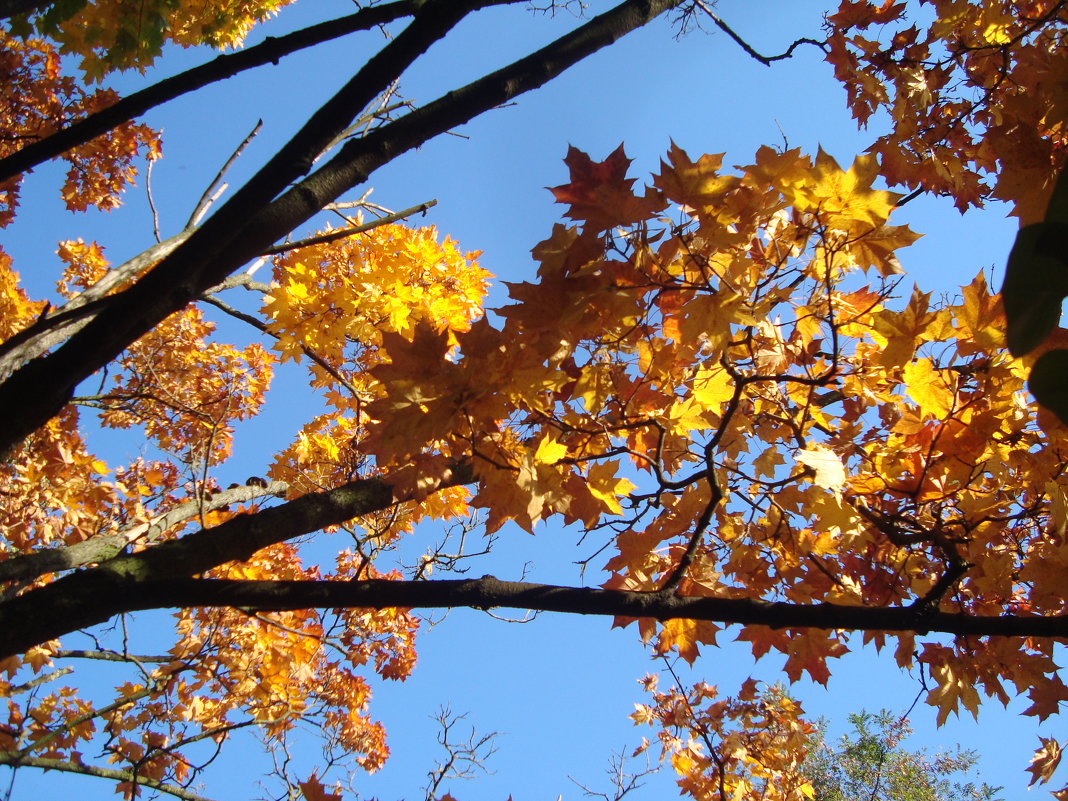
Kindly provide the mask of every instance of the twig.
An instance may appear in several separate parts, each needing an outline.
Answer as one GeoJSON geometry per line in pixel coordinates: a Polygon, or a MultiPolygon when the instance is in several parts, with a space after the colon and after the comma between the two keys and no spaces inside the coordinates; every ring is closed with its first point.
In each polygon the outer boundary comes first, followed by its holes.
{"type": "MultiPolygon", "coordinates": [[[[257,318],[239,310],[211,295],[206,295],[201,299],[235,318],[247,323],[263,333],[279,340],[279,335],[269,329],[267,325],[257,318]]],[[[361,397],[359,392],[341,373],[318,354],[302,342],[300,346],[302,352],[324,370],[357,399],[361,397]]]]}
{"type": "Polygon", "coordinates": [[[792,57],[794,50],[802,44],[811,44],[826,52],[827,48],[826,43],[806,37],[795,40],[783,53],[773,56],[765,56],[759,53],[728,25],[702,0],[694,0],[694,5],[703,10],[719,28],[738,44],[750,57],[768,67],[774,62],[792,57]]]}
{"type": "Polygon", "coordinates": [[[74,668],[67,666],[57,670],[38,676],[31,680],[22,684],[15,686],[9,688],[8,693],[12,696],[26,692],[38,686],[58,679],[73,672],[74,668]]]}
{"type": "Polygon", "coordinates": [[[222,188],[222,180],[225,175],[263,127],[263,120],[259,119],[252,130],[238,146],[220,169],[200,198],[186,224],[187,229],[195,227],[220,193],[215,191],[222,188]]]}
{"type": "Polygon", "coordinates": [[[437,204],[437,199],[432,199],[423,203],[398,212],[392,213],[364,224],[329,232],[293,242],[273,246],[263,251],[262,255],[266,256],[279,254],[303,247],[331,242],[369,231],[375,228],[401,220],[418,213],[426,214],[429,209],[437,204]]]}
{"type": "Polygon", "coordinates": [[[158,245],[161,241],[159,215],[155,204],[152,186],[152,177],[155,160],[150,158],[147,160],[146,177],[146,190],[147,200],[153,220],[153,231],[154,239],[158,245]]]}

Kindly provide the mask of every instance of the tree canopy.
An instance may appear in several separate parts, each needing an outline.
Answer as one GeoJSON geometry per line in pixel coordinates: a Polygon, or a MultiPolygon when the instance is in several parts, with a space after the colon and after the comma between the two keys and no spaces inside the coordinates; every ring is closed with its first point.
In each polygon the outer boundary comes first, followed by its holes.
{"type": "MultiPolygon", "coordinates": [[[[777,56],[761,56],[702,0],[635,0],[590,6],[559,39],[423,104],[396,102],[397,80],[466,17],[515,0],[403,0],[358,5],[352,14],[225,54],[122,97],[105,85],[114,70],[147,70],[168,44],[232,48],[286,1],[63,0],[1,3],[0,226],[12,223],[33,168],[58,157],[70,166],[60,193],[70,211],[115,208],[139,171],[161,156],[160,135],[137,118],[160,103],[344,35],[389,29],[384,42],[247,182],[224,196],[213,183],[181,230],[117,265],[96,241],[59,241],[56,297],[38,300],[22,286],[13,259],[0,249],[0,604],[0,766],[70,772],[112,781],[128,799],[146,791],[202,800],[201,770],[244,729],[257,730],[275,755],[309,725],[324,739],[322,763],[307,770],[278,757],[273,797],[324,801],[349,768],[378,769],[389,754],[369,700],[369,677],[405,679],[415,662],[424,610],[446,608],[543,610],[605,617],[605,625],[634,626],[652,653],[695,662],[727,635],[785,659],[785,678],[829,681],[837,657],[862,644],[925,676],[940,722],[985,700],[1027,699],[1026,715],[1045,721],[1068,697],[1054,651],[1067,637],[1068,453],[1061,306],[1068,179],[1056,185],[1068,139],[1068,7],[1052,0],[845,1],[826,15],[822,39],[796,40],[777,56]],[[567,153],[568,182],[551,189],[565,216],[533,249],[538,274],[508,285],[509,303],[486,314],[487,271],[453,239],[405,220],[424,207],[378,214],[361,190],[381,166],[548,81],[663,14],[679,28],[711,24],[767,64],[802,46],[821,48],[859,125],[886,124],[852,163],[769,143],[736,168],[673,144],[653,176],[633,176],[623,145],[609,154],[567,153]],[[920,234],[893,220],[895,210],[926,191],[964,209],[1003,200],[1022,223],[1001,300],[982,271],[954,297],[938,299],[919,288],[900,298],[901,251],[920,234]],[[443,549],[404,569],[393,555],[418,526],[456,526],[491,539],[507,525],[536,534],[543,520],[576,527],[595,548],[576,586],[524,582],[522,573],[444,579],[456,558],[443,549]],[[280,436],[274,460],[242,484],[219,482],[240,424],[260,413],[275,372],[304,375],[318,403],[280,436]],[[89,443],[99,429],[136,429],[151,446],[129,464],[108,463],[89,443]],[[115,670],[110,698],[90,697],[76,668],[89,659],[115,670]],[[126,617],[152,609],[172,613],[142,648],[126,617]],[[301,233],[327,208],[346,216],[344,227],[301,233]],[[215,313],[242,323],[242,337],[213,323],[215,313]],[[324,553],[323,541],[341,533],[345,546],[324,553]],[[69,646],[84,631],[93,648],[69,646]]],[[[703,682],[662,689],[652,675],[632,720],[650,734],[641,750],[675,770],[681,791],[695,799],[812,799],[812,723],[788,696],[751,679],[728,695],[703,682]]],[[[1055,773],[1061,744],[1045,737],[1029,770],[1043,784],[1055,773]]],[[[541,13],[575,10],[549,1],[541,13]]]]}

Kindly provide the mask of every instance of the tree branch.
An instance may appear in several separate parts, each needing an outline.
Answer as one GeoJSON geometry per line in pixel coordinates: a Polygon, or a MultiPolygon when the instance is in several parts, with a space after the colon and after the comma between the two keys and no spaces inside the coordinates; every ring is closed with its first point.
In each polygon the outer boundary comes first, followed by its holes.
{"type": "MultiPolygon", "coordinates": [[[[112,614],[158,608],[234,607],[256,612],[320,608],[447,608],[466,607],[485,610],[497,607],[587,615],[664,619],[680,618],[776,628],[810,628],[830,630],[942,633],[960,636],[1068,637],[1068,616],[980,616],[941,612],[919,612],[909,607],[864,607],[840,604],[799,604],[758,600],[683,596],[668,592],[634,592],[504,581],[488,576],[471,580],[397,581],[379,579],[360,581],[253,581],[191,578],[106,581],[97,576],[90,582],[75,582],[63,588],[68,596],[74,592],[77,604],[96,606],[97,615],[106,609],[112,614]]],[[[12,632],[6,619],[0,633],[0,658],[21,651],[26,645],[14,642],[29,630],[12,620],[23,632],[12,632]]],[[[66,622],[36,635],[45,640],[86,624],[82,621],[66,622]]],[[[47,616],[49,604],[39,597],[35,607],[47,616]]],[[[24,596],[45,595],[52,585],[24,596]]]]}
{"type": "Polygon", "coordinates": [[[90,564],[104,562],[117,556],[132,543],[151,544],[165,531],[204,512],[216,510],[235,503],[242,503],[266,496],[284,497],[288,490],[286,482],[272,482],[264,486],[239,486],[213,494],[210,498],[190,500],[147,522],[128,527],[110,535],[97,536],[75,544],[33,552],[0,561],[0,582],[13,581],[30,581],[46,574],[83,567],[90,564]]]}
{"type": "MultiPolygon", "coordinates": [[[[390,484],[381,478],[357,480],[331,490],[307,494],[281,505],[238,515],[219,525],[198,531],[180,539],[163,542],[137,553],[118,555],[96,566],[69,575],[0,603],[0,655],[20,653],[36,644],[85,627],[101,623],[130,608],[143,608],[138,587],[145,583],[194,576],[228,562],[246,560],[262,548],[393,506],[397,502],[390,484]]],[[[472,482],[474,473],[467,464],[459,464],[444,472],[437,489],[472,482]]]]}
{"type": "Polygon", "coordinates": [[[266,256],[278,254],[313,245],[328,243],[369,231],[381,226],[393,223],[402,220],[419,213],[425,215],[427,211],[438,203],[435,198],[415,206],[374,219],[362,224],[341,229],[334,230],[315,236],[296,241],[273,246],[263,251],[262,255],[266,256]]]}
{"type": "MultiPolygon", "coordinates": [[[[238,52],[219,56],[207,63],[173,76],[123,98],[114,104],[24,147],[18,151],[0,160],[0,182],[15,176],[88,141],[105,132],[137,117],[155,107],[212,83],[230,78],[246,70],[268,64],[277,64],[280,58],[309,47],[412,15],[418,6],[417,0],[397,0],[383,5],[367,7],[350,15],[320,23],[277,38],[269,37],[261,43],[238,52]]],[[[0,17],[4,16],[0,3],[0,17]]]]}
{"type": "Polygon", "coordinates": [[[22,756],[15,752],[0,752],[0,764],[15,767],[32,767],[80,774],[143,786],[187,801],[213,801],[178,786],[157,781],[137,774],[131,770],[114,769],[98,767],[79,762],[40,757],[22,756]]]}

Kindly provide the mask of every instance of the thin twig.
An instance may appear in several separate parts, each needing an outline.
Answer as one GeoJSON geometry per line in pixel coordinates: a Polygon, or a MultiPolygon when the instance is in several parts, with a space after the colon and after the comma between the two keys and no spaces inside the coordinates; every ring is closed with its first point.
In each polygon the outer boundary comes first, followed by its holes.
{"type": "Polygon", "coordinates": [[[238,146],[220,169],[212,181],[203,193],[188,220],[185,227],[188,229],[196,226],[218,196],[216,189],[219,188],[225,175],[263,127],[263,120],[259,119],[252,130],[238,146]]]}
{"type": "MultiPolygon", "coordinates": [[[[263,333],[278,339],[280,335],[270,330],[268,326],[256,317],[239,310],[211,295],[205,295],[201,300],[212,305],[236,319],[247,323],[263,333]]],[[[303,353],[331,376],[357,399],[361,398],[359,391],[336,369],[306,345],[301,343],[300,347],[303,353]]]]}
{"type": "Polygon", "coordinates": [[[750,57],[768,67],[774,62],[792,57],[794,50],[802,44],[809,44],[817,47],[826,53],[827,49],[826,43],[806,37],[795,40],[783,53],[773,56],[765,56],[759,53],[728,25],[702,0],[694,0],[694,5],[702,9],[717,26],[740,46],[750,57]]]}
{"type": "Polygon", "coordinates": [[[152,186],[152,177],[155,160],[150,157],[147,162],[146,173],[146,189],[147,201],[151,212],[153,223],[153,234],[157,244],[161,242],[159,215],[155,204],[152,186]]]}
{"type": "Polygon", "coordinates": [[[38,676],[31,680],[19,685],[8,688],[8,694],[12,696],[26,692],[41,685],[58,679],[73,672],[74,668],[67,666],[51,672],[38,676]]]}
{"type": "Polygon", "coordinates": [[[285,243],[268,248],[261,253],[265,256],[278,254],[304,247],[331,242],[369,231],[375,228],[401,220],[418,213],[424,214],[438,202],[435,198],[415,206],[385,216],[363,224],[330,232],[289,243],[285,243]]]}

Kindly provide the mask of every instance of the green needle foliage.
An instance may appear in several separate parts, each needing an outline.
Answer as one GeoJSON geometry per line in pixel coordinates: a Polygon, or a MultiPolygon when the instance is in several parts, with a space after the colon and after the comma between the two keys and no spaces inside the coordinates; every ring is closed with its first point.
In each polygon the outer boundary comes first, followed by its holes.
{"type": "Polygon", "coordinates": [[[814,801],[1000,801],[999,788],[970,780],[978,758],[975,752],[959,749],[931,754],[924,749],[911,750],[904,745],[912,730],[907,718],[884,710],[874,715],[863,710],[848,717],[853,730],[833,743],[827,740],[827,723],[821,719],[804,768],[815,790],[814,801]]]}

